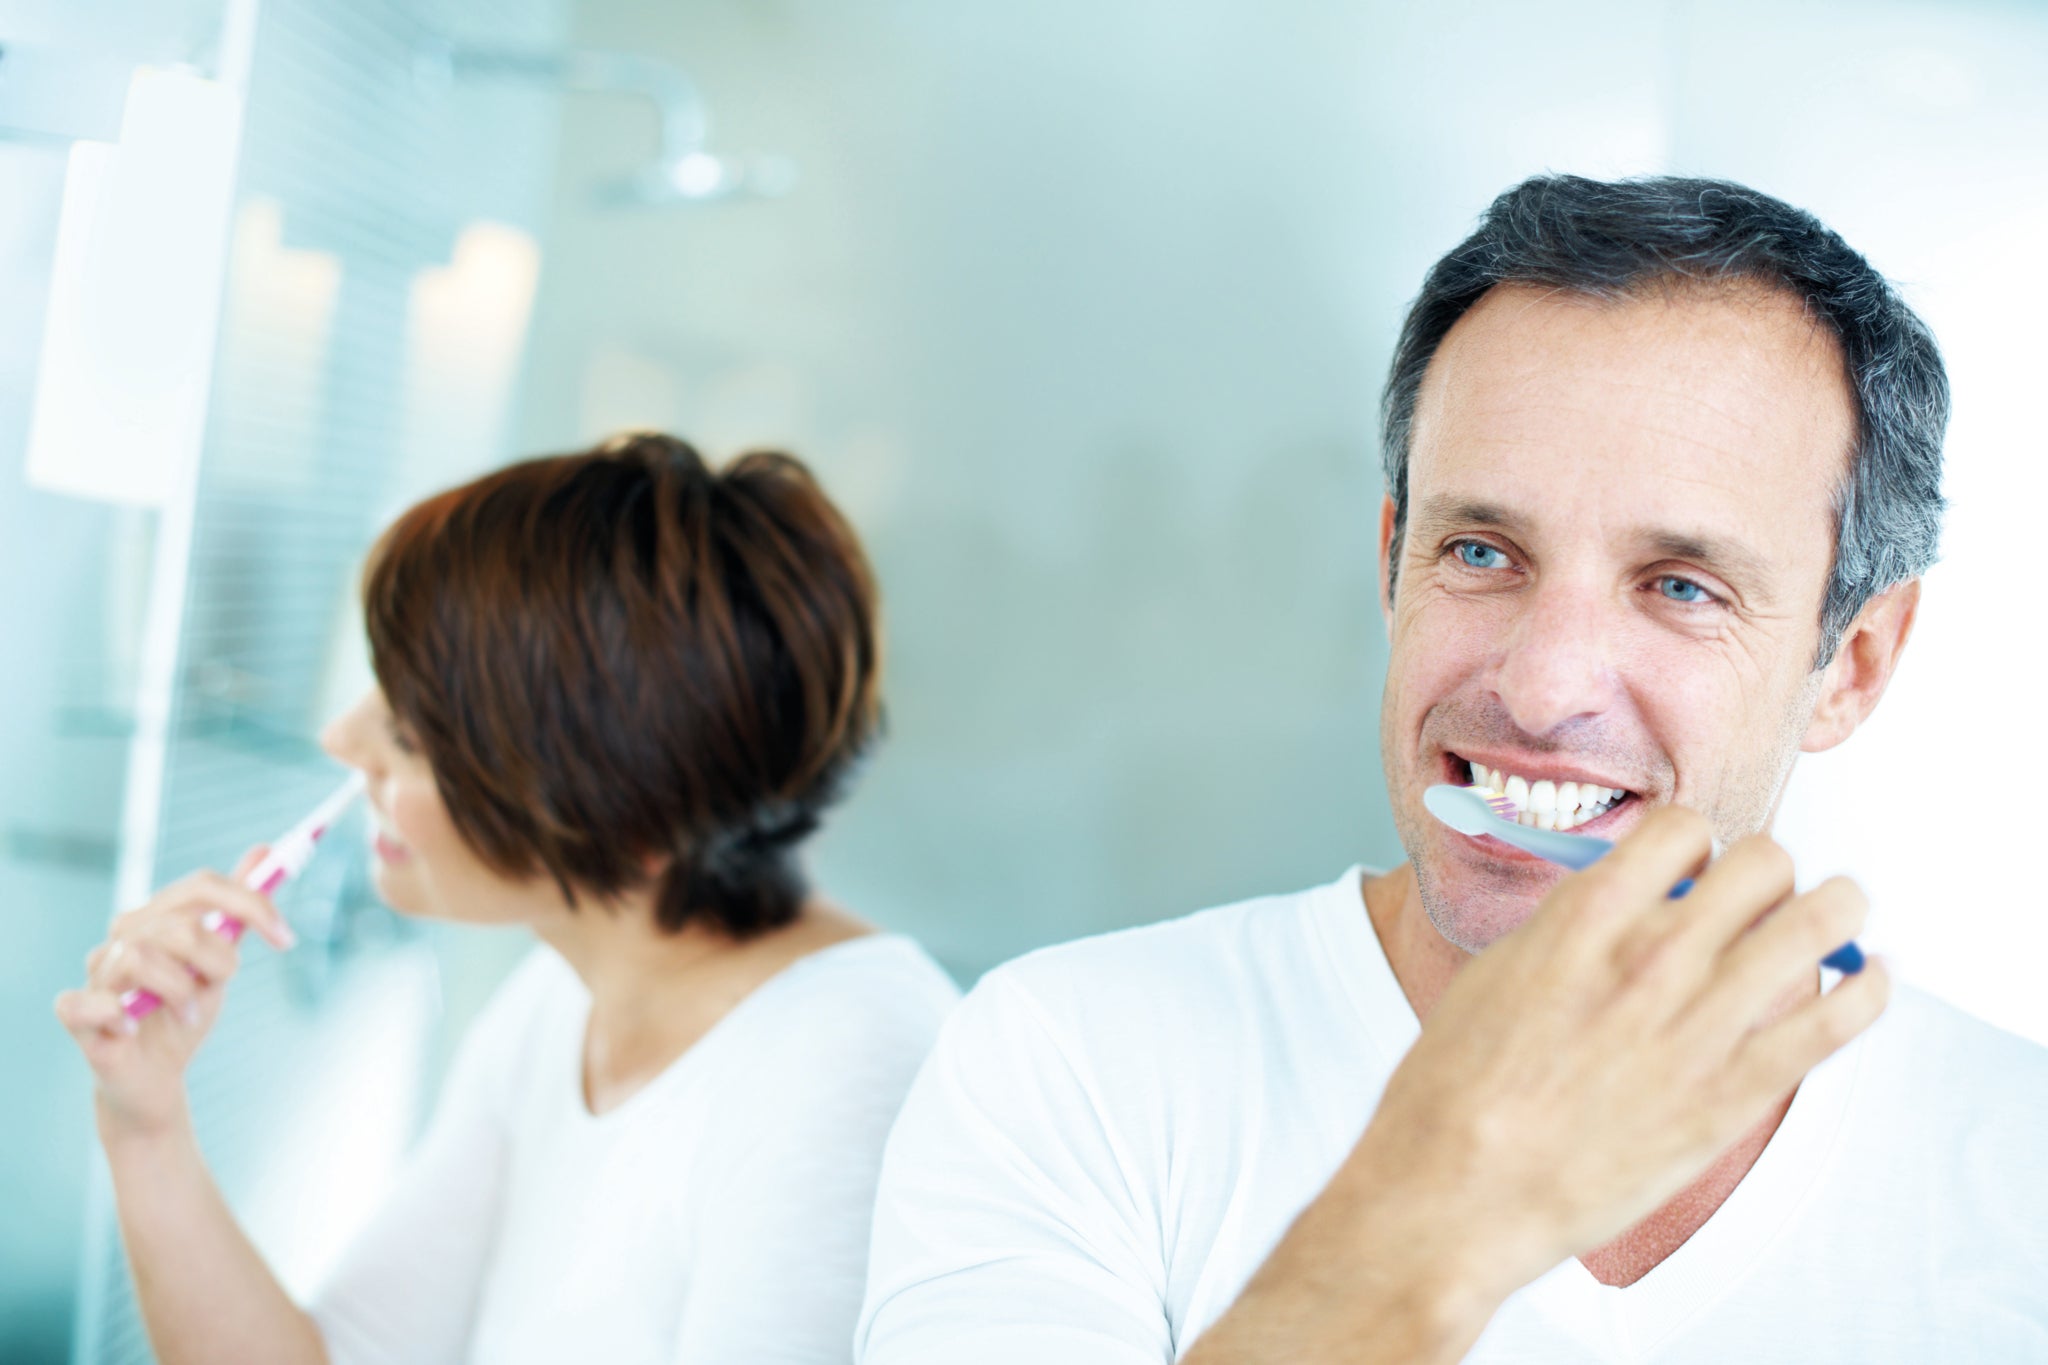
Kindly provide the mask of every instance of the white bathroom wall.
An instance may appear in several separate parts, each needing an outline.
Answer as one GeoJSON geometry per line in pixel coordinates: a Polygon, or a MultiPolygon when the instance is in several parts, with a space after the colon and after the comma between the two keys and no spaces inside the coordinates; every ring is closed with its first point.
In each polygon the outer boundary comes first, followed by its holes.
{"type": "Polygon", "coordinates": [[[2039,279],[2006,267],[2042,230],[2045,10],[2017,4],[1690,3],[1436,6],[1062,1],[1004,9],[920,0],[815,0],[779,5],[580,0],[575,39],[674,59],[704,86],[719,146],[792,155],[801,180],[784,200],[632,215],[596,206],[592,188],[635,165],[651,138],[646,111],[602,98],[570,102],[521,432],[528,447],[565,447],[623,423],[673,426],[718,452],[781,441],[815,462],[870,536],[889,600],[893,732],[863,789],[826,835],[819,869],[858,909],[923,936],[964,977],[1032,945],[1326,877],[1349,861],[1398,858],[1377,774],[1376,706],[1383,647],[1371,570],[1377,393],[1402,305],[1493,194],[1531,171],[1688,172],[1741,178],[1818,211],[1904,284],[1948,346],[1957,394],[1949,547],[1896,689],[1866,733],[1801,770],[1782,827],[1810,870],[1854,869],[1881,905],[1876,932],[1905,975],[1996,1021],[2048,1040],[2048,997],[2027,987],[2048,927],[2021,860],[1955,798],[1956,710],[1993,718],[1992,761],[2017,774],[2044,768],[2043,738],[2029,722],[2028,538],[2005,522],[2042,479],[2039,441],[2023,408],[2041,364],[2039,279]]]}
{"type": "Polygon", "coordinates": [[[1377,770],[1377,690],[1385,643],[1375,607],[1376,393],[1400,309],[1428,263],[1502,185],[1539,164],[1617,174],[1663,154],[1661,19],[1628,3],[1582,5],[1594,42],[1505,2],[1467,7],[1458,22],[1399,5],[1054,2],[1008,9],[917,0],[668,6],[636,0],[582,0],[576,40],[655,53],[684,65],[707,91],[717,146],[791,155],[801,178],[786,200],[634,215],[597,207],[590,190],[646,152],[646,112],[618,102],[571,101],[526,399],[528,445],[564,447],[624,423],[672,426],[723,455],[746,443],[785,442],[814,463],[860,522],[882,571],[889,619],[891,732],[863,787],[827,832],[817,861],[825,884],[866,914],[916,933],[964,978],[1033,945],[1332,877],[1349,862],[1397,859],[1377,770]],[[1500,120],[1500,101],[1541,91],[1533,117],[1500,120]]]}
{"type": "Polygon", "coordinates": [[[1948,512],[1941,562],[1926,579],[1920,620],[1893,686],[1870,724],[1837,750],[1801,763],[1779,829],[1813,880],[1837,871],[1857,877],[1874,901],[1871,944],[1890,955],[1902,976],[2012,1030],[2048,1043],[2048,996],[2034,979],[2048,958],[2048,897],[2029,854],[2039,775],[2048,771],[2044,637],[2032,594],[2037,572],[2032,518],[2048,501],[2048,448],[2039,417],[2040,378],[2048,367],[2048,279],[2039,268],[2048,212],[2048,6],[2012,4],[1786,5],[1745,2],[1700,8],[1686,24],[1676,159],[1683,169],[1723,168],[1814,209],[1901,286],[1943,345],[1956,402],[1947,453],[1948,512]],[[1741,70],[1745,98],[1728,99],[1712,76],[1741,70]]]}

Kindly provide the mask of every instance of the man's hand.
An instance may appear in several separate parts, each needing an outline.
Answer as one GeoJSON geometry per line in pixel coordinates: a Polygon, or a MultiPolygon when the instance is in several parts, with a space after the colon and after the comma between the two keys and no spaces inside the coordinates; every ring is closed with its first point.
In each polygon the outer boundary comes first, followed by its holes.
{"type": "Polygon", "coordinates": [[[1875,1021],[1888,1000],[1889,980],[1881,962],[1781,1014],[1782,1002],[1815,974],[1818,959],[1860,931],[1868,905],[1854,884],[1839,878],[1796,896],[1790,856],[1763,836],[1733,845],[1679,902],[1667,890],[1707,861],[1712,832],[1699,815],[1669,807],[1654,812],[1601,863],[1560,883],[1525,924],[1477,956],[1453,981],[1392,1079],[1366,1132],[1324,1192],[1302,1215],[1238,1301],[1186,1358],[1189,1365],[1261,1361],[1456,1361],[1506,1297],[1562,1260],[1617,1237],[1677,1193],[1816,1065],[1875,1021]]]}

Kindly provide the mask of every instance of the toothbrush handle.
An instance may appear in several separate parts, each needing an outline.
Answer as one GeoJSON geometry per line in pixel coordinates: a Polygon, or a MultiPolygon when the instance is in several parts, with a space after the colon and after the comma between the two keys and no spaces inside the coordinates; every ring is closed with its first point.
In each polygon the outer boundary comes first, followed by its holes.
{"type": "MultiPolygon", "coordinates": [[[[1821,965],[1845,974],[1855,974],[1863,969],[1866,959],[1858,944],[1851,940],[1821,959],[1821,965]]],[[[1669,899],[1681,898],[1694,888],[1694,880],[1689,878],[1677,884],[1669,894],[1669,899]]]]}
{"type": "Polygon", "coordinates": [[[1861,971],[1865,964],[1865,957],[1858,944],[1852,940],[1846,943],[1822,959],[1822,965],[1833,969],[1844,974],[1854,974],[1861,971]]]}
{"type": "MultiPolygon", "coordinates": [[[[364,776],[358,772],[301,822],[279,838],[262,859],[242,877],[242,884],[267,897],[305,868],[324,834],[364,789],[364,776]]],[[[119,1001],[128,1017],[139,1020],[160,1007],[163,1001],[154,993],[137,987],[123,993],[119,1001]]],[[[221,935],[231,943],[238,942],[245,928],[244,922],[219,910],[210,910],[201,920],[202,927],[221,935]]]]}

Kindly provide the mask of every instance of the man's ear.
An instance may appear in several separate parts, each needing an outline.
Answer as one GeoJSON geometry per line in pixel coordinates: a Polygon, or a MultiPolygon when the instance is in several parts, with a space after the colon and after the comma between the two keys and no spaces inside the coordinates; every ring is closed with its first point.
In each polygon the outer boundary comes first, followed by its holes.
{"type": "Polygon", "coordinates": [[[1873,712],[1889,682],[1915,622],[1922,584],[1916,577],[1871,598],[1850,625],[1823,676],[1817,703],[1800,748],[1806,752],[1821,752],[1840,744],[1873,712]]]}
{"type": "Polygon", "coordinates": [[[1391,557],[1396,524],[1396,510],[1392,496],[1383,496],[1380,521],[1379,552],[1380,586],[1380,602],[1384,621],[1391,630],[1392,618],[1392,601],[1395,573],[1391,557]]]}

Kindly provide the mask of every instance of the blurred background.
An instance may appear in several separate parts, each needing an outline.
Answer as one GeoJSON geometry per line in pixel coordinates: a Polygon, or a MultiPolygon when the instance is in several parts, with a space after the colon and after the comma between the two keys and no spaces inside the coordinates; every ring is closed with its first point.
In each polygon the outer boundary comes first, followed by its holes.
{"type": "MultiPolygon", "coordinates": [[[[674,429],[715,455],[783,445],[811,462],[869,540],[889,607],[891,737],[815,855],[820,881],[862,915],[921,937],[962,981],[1029,947],[1398,860],[1375,761],[1383,633],[1375,606],[1376,396],[1403,304],[1494,193],[1535,170],[1737,177],[1818,212],[1901,284],[1943,340],[1956,390],[1947,545],[1894,691],[1862,735],[1800,769],[1781,829],[1808,875],[1853,871],[1879,905],[1871,935],[1907,978],[2000,1025],[2048,1042],[2048,915],[2012,835],[1985,836],[1953,766],[1978,746],[2012,812],[2045,766],[2030,510],[2048,501],[2037,393],[2048,299],[2048,9],[2032,3],[1375,3],[1052,0],[1011,8],[914,0],[5,0],[0,10],[0,912],[9,940],[0,957],[0,1361],[146,1361],[110,1219],[82,1065],[48,1012],[114,908],[281,829],[335,781],[311,737],[368,679],[351,590],[377,527],[415,497],[519,454],[569,449],[625,425],[674,429]]],[[[359,858],[329,854],[287,896],[303,947],[251,961],[191,1079],[202,1137],[235,1205],[292,1288],[315,1282],[417,1128],[450,1040],[524,944],[515,937],[399,923],[368,897],[359,858]]]]}

